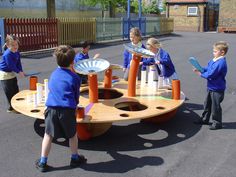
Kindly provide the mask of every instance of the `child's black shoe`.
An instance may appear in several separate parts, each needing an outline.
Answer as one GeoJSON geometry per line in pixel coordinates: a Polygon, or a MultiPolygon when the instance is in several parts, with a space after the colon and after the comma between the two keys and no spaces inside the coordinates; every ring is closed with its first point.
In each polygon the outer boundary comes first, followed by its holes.
{"type": "Polygon", "coordinates": [[[36,159],[35,165],[37,169],[41,172],[45,172],[49,171],[49,167],[50,168],[46,163],[40,163],[40,159],[38,159],[37,161],[36,159]]]}
{"type": "Polygon", "coordinates": [[[78,155],[80,156],[76,159],[71,159],[70,163],[70,167],[73,168],[75,168],[79,166],[84,163],[86,163],[87,159],[82,155],[78,155]]]}
{"type": "Polygon", "coordinates": [[[215,130],[222,129],[222,125],[220,124],[214,124],[213,122],[213,124],[209,126],[210,131],[211,130],[215,130]]]}

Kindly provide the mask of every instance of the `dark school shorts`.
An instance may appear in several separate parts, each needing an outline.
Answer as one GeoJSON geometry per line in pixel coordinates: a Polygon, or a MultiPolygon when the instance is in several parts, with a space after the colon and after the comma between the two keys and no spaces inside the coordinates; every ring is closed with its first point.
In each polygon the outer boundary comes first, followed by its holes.
{"type": "Polygon", "coordinates": [[[60,138],[58,137],[71,138],[75,135],[76,131],[76,124],[75,109],[65,108],[56,108],[48,107],[45,111],[45,133],[53,137],[60,138]]]}

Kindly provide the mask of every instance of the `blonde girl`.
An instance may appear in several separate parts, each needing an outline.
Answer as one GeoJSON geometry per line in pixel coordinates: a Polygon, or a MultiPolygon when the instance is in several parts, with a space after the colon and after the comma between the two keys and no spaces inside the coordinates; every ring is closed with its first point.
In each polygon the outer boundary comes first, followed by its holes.
{"type": "Polygon", "coordinates": [[[11,100],[14,95],[19,92],[16,75],[17,74],[22,77],[26,77],[23,71],[20,58],[20,54],[18,50],[19,46],[19,41],[17,37],[11,35],[7,35],[6,40],[6,45],[5,43],[6,48],[5,52],[4,52],[1,60],[0,61],[0,78],[1,84],[8,101],[9,106],[7,110],[7,112],[17,112],[12,108],[11,104],[11,100]]]}
{"type": "Polygon", "coordinates": [[[169,54],[163,49],[161,43],[155,38],[149,38],[147,41],[146,45],[147,49],[148,49],[155,54],[155,57],[153,58],[147,59],[141,63],[145,66],[155,65],[153,66],[155,66],[158,76],[158,87],[161,88],[171,88],[171,83],[173,79],[177,79],[177,75],[175,71],[175,68],[173,64],[169,54]]]}

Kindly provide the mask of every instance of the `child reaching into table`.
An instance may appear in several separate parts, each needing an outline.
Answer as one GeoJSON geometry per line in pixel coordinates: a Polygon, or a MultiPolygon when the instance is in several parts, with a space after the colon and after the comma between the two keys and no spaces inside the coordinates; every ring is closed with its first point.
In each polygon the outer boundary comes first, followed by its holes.
{"type": "Polygon", "coordinates": [[[149,38],[146,43],[146,45],[147,49],[148,49],[155,54],[155,57],[153,58],[148,58],[144,59],[141,63],[142,64],[145,66],[149,66],[151,65],[155,66],[155,68],[151,68],[156,70],[156,75],[158,75],[158,84],[159,88],[166,88],[171,89],[172,81],[172,80],[177,79],[178,79],[175,70],[174,64],[173,64],[169,54],[163,49],[162,50],[161,43],[155,38],[149,38]]]}
{"type": "Polygon", "coordinates": [[[25,77],[25,75],[23,71],[20,56],[20,54],[18,50],[19,46],[19,42],[18,38],[12,35],[7,35],[6,40],[5,49],[6,49],[4,53],[3,52],[2,60],[0,60],[0,78],[1,84],[8,101],[9,106],[7,110],[7,112],[12,112],[17,113],[19,112],[15,111],[11,105],[11,100],[14,95],[19,92],[19,88],[17,82],[17,78],[15,74],[15,73],[19,74],[20,77],[25,77]]]}
{"type": "Polygon", "coordinates": [[[48,156],[50,151],[53,138],[64,137],[69,139],[69,144],[71,152],[71,156],[70,167],[77,167],[82,164],[86,162],[86,158],[82,155],[79,155],[77,150],[78,146],[78,141],[76,129],[76,108],[79,101],[80,89],[80,79],[78,75],[74,73],[70,69],[74,59],[75,53],[74,49],[69,46],[60,46],[55,50],[55,54],[58,66],[51,75],[49,81],[49,91],[48,98],[46,102],[47,109],[45,111],[45,132],[42,144],[41,156],[39,160],[36,161],[36,168],[42,172],[45,172],[49,170],[47,163],[48,156]]]}
{"type": "MultiPolygon", "coordinates": [[[[78,55],[77,53],[74,59],[74,63],[75,63],[82,60],[89,59],[89,54],[90,46],[90,42],[89,44],[86,40],[82,45],[82,49],[80,53],[79,51],[78,55]]],[[[88,77],[87,75],[79,74],[77,75],[79,75],[81,79],[81,83],[83,84],[87,84],[88,82],[88,77]]],[[[101,55],[98,53],[96,54],[95,54],[93,58],[95,59],[99,57],[101,55]]]]}

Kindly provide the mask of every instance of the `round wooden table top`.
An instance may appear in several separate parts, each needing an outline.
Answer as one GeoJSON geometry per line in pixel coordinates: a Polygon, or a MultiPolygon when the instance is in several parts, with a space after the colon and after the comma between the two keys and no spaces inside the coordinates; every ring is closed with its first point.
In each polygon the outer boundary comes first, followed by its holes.
{"type": "MultiPolygon", "coordinates": [[[[136,97],[127,97],[127,82],[122,80],[113,84],[111,89],[105,89],[100,82],[98,88],[99,96],[98,103],[90,103],[88,96],[88,87],[81,87],[81,92],[80,101],[79,105],[85,108],[85,119],[77,119],[77,123],[111,123],[115,121],[121,121],[137,119],[142,119],[149,118],[161,115],[175,110],[182,105],[185,99],[185,96],[183,92],[181,92],[180,100],[175,100],[171,99],[172,95],[172,91],[167,89],[159,89],[157,90],[152,87],[148,87],[148,84],[140,85],[140,82],[137,83],[136,90],[136,97]]],[[[27,90],[23,90],[18,93],[13,97],[11,102],[14,109],[19,112],[30,117],[41,119],[45,119],[44,118],[45,103],[39,103],[36,108],[33,102],[27,101],[27,95],[31,95],[33,91],[27,90]]]]}

